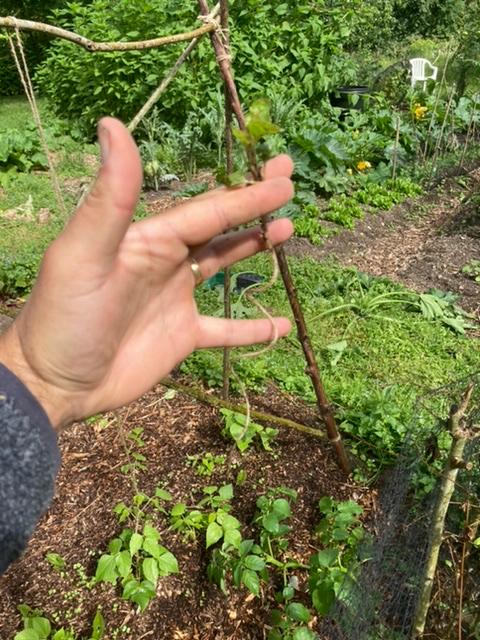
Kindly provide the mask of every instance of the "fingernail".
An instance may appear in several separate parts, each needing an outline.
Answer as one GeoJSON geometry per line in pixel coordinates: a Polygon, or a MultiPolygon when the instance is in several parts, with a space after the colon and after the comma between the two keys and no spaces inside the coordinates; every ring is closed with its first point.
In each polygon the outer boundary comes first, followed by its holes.
{"type": "Polygon", "coordinates": [[[108,160],[109,153],[110,149],[110,133],[106,127],[100,125],[98,128],[98,138],[100,146],[101,154],[101,162],[104,166],[108,160]]]}

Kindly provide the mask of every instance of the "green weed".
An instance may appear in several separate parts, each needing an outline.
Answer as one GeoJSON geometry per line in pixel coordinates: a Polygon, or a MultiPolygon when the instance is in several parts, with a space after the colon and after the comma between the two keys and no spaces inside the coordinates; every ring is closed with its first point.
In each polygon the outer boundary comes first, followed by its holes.
{"type": "Polygon", "coordinates": [[[356,502],[352,501],[339,502],[329,497],[324,497],[319,502],[319,508],[322,518],[316,530],[320,542],[323,548],[311,557],[310,561],[309,580],[309,589],[313,604],[317,612],[322,615],[327,615],[335,599],[348,576],[353,577],[355,569],[358,565],[358,546],[364,535],[363,528],[359,520],[363,510],[356,502]]]}
{"type": "Polygon", "coordinates": [[[245,415],[223,408],[220,411],[224,419],[225,426],[222,430],[222,435],[229,438],[233,439],[239,451],[243,453],[249,449],[252,444],[258,442],[266,452],[272,450],[271,444],[278,434],[278,429],[263,426],[249,420],[248,423],[245,415]]]}

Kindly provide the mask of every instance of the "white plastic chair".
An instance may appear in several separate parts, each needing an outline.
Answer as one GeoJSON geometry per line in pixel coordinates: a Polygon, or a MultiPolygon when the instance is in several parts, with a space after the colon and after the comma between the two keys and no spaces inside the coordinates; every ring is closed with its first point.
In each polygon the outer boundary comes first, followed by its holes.
{"type": "Polygon", "coordinates": [[[438,72],[438,67],[434,66],[426,58],[414,58],[410,59],[411,71],[411,86],[414,87],[417,82],[423,83],[423,90],[426,91],[427,81],[432,80],[436,81],[438,72]],[[431,73],[427,76],[427,66],[431,73]]]}

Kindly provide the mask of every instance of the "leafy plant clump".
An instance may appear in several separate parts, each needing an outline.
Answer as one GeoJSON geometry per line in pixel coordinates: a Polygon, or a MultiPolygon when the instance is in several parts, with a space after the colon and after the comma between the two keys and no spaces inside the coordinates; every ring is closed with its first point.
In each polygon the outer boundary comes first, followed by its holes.
{"type": "Polygon", "coordinates": [[[462,268],[461,272],[476,282],[480,284],[480,260],[473,259],[462,268]]]}
{"type": "Polygon", "coordinates": [[[348,578],[354,579],[355,570],[359,564],[358,551],[359,542],[364,538],[364,530],[359,519],[364,510],[354,501],[339,502],[329,497],[324,497],[319,502],[319,508],[322,518],[316,530],[319,541],[323,548],[311,557],[310,561],[309,580],[309,588],[313,604],[318,614],[327,615],[335,599],[348,578]]]}
{"type": "Polygon", "coordinates": [[[46,169],[48,166],[47,159],[42,149],[40,142],[38,133],[34,125],[30,125],[21,130],[15,129],[10,129],[6,131],[0,131],[0,170],[5,171],[12,169],[23,172],[27,172],[33,169],[46,169]]]}
{"type": "MultiPolygon", "coordinates": [[[[43,612],[37,609],[33,609],[27,605],[23,604],[17,607],[22,617],[23,629],[14,636],[14,640],[82,640],[70,629],[61,628],[56,630],[53,628],[49,619],[43,616],[43,612]]],[[[105,631],[105,623],[100,609],[98,609],[92,623],[92,630],[87,640],[103,640],[105,631]]]]}
{"type": "Polygon", "coordinates": [[[278,430],[270,427],[265,427],[252,421],[247,419],[245,415],[223,408],[220,411],[224,418],[225,427],[222,430],[222,435],[228,438],[233,439],[239,451],[242,453],[246,452],[254,442],[258,442],[265,451],[272,451],[271,445],[273,441],[278,434],[278,430]]]}
{"type": "Polygon", "coordinates": [[[101,556],[98,562],[95,578],[97,582],[106,582],[116,586],[119,581],[123,589],[122,594],[123,598],[137,604],[142,612],[156,595],[156,588],[158,579],[178,572],[178,564],[176,558],[160,542],[160,532],[149,523],[145,523],[142,533],[126,529],[118,537],[111,540],[108,546],[109,553],[101,556]]]}

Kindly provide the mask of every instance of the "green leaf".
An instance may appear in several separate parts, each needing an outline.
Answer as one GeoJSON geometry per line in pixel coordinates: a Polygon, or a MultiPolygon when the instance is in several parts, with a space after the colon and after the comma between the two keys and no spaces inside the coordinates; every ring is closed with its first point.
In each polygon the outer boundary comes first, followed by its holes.
{"type": "Polygon", "coordinates": [[[221,167],[217,172],[216,177],[217,181],[226,186],[233,188],[240,187],[245,185],[247,181],[245,175],[240,171],[236,171],[229,174],[221,167]]]}
{"type": "Polygon", "coordinates": [[[226,548],[229,546],[236,548],[239,548],[240,544],[241,544],[242,538],[240,531],[237,529],[229,529],[224,532],[224,542],[222,548],[226,548]]]}
{"type": "Polygon", "coordinates": [[[66,565],[64,558],[60,555],[56,553],[47,553],[46,558],[48,562],[55,570],[60,571],[64,569],[66,565]]]}
{"type": "Polygon", "coordinates": [[[100,609],[98,609],[93,621],[92,626],[92,634],[90,640],[102,640],[105,630],[105,624],[103,616],[100,609]]]}
{"type": "Polygon", "coordinates": [[[252,120],[248,125],[248,132],[255,142],[259,142],[263,138],[266,136],[275,134],[280,131],[279,127],[270,122],[262,120],[252,120]]]}
{"type": "Polygon", "coordinates": [[[292,640],[316,640],[317,637],[315,633],[307,627],[302,627],[294,630],[292,640]]]}
{"type": "Polygon", "coordinates": [[[262,522],[263,526],[268,532],[273,534],[278,535],[280,531],[280,525],[279,521],[278,516],[273,513],[271,513],[266,516],[262,518],[262,522]]]}
{"type": "Polygon", "coordinates": [[[255,571],[262,571],[265,567],[265,561],[261,557],[254,555],[249,555],[245,557],[244,562],[246,568],[255,571]]]}
{"type": "Polygon", "coordinates": [[[125,585],[122,597],[135,603],[139,606],[142,612],[156,595],[155,586],[149,580],[145,580],[140,583],[132,577],[125,585]]]}
{"type": "Polygon", "coordinates": [[[187,508],[185,504],[181,503],[175,504],[170,513],[172,517],[178,517],[182,515],[186,512],[187,508]]]}
{"type": "Polygon", "coordinates": [[[116,567],[120,576],[123,578],[125,578],[130,574],[132,565],[132,558],[130,553],[128,550],[124,550],[116,556],[116,567]]]}
{"type": "Polygon", "coordinates": [[[208,548],[217,542],[221,539],[223,535],[223,531],[222,527],[215,522],[211,522],[207,527],[206,538],[206,548],[208,548]]]}
{"type": "Polygon", "coordinates": [[[155,585],[156,585],[158,580],[159,574],[159,570],[157,560],[153,558],[145,558],[142,564],[142,569],[144,577],[155,585]]]}
{"type": "Polygon", "coordinates": [[[96,582],[108,582],[115,586],[118,576],[116,565],[116,556],[105,554],[100,557],[97,567],[95,578],[96,582]]]}
{"type": "Polygon", "coordinates": [[[247,569],[242,572],[241,581],[250,592],[254,595],[258,597],[260,592],[260,585],[259,578],[256,572],[247,569]]]}
{"type": "Polygon", "coordinates": [[[34,629],[26,629],[14,635],[14,640],[43,640],[37,633],[34,629]]]}
{"type": "Polygon", "coordinates": [[[319,508],[320,511],[324,514],[329,514],[333,509],[334,505],[334,501],[332,498],[328,497],[325,497],[321,498],[318,504],[319,508]]]}
{"type": "Polygon", "coordinates": [[[163,547],[161,547],[157,541],[151,538],[145,538],[143,545],[143,550],[148,554],[154,558],[159,559],[163,547]]]}
{"type": "Polygon", "coordinates": [[[160,534],[158,530],[147,522],[144,526],[143,533],[144,537],[149,539],[156,540],[158,541],[160,538],[160,534]]]}
{"type": "MultiPolygon", "coordinates": [[[[234,136],[243,146],[247,147],[253,144],[254,142],[248,132],[243,131],[238,129],[233,129],[233,132],[232,130],[234,136]]],[[[244,176],[243,179],[245,180],[244,176]]]]}
{"type": "Polygon", "coordinates": [[[48,619],[44,617],[38,616],[34,616],[25,621],[25,626],[27,629],[31,629],[35,631],[38,635],[41,640],[47,639],[51,632],[51,625],[48,619]]]}
{"type": "Polygon", "coordinates": [[[239,546],[239,548],[240,556],[243,557],[247,555],[252,549],[254,545],[254,540],[248,539],[247,540],[243,540],[239,546]]]}
{"type": "Polygon", "coordinates": [[[335,593],[333,588],[328,582],[324,582],[319,584],[312,592],[312,602],[314,606],[318,613],[322,615],[327,615],[331,608],[335,599],[335,593]]]}
{"type": "Polygon", "coordinates": [[[299,622],[308,623],[311,618],[310,612],[308,610],[304,605],[300,603],[292,602],[287,605],[286,610],[286,615],[292,620],[299,622]]]}
{"type": "Polygon", "coordinates": [[[159,570],[161,575],[164,576],[180,572],[179,571],[178,562],[174,555],[171,552],[167,551],[157,559],[159,570]]]}
{"type": "Polygon", "coordinates": [[[318,552],[315,557],[317,562],[319,566],[327,568],[333,565],[337,561],[339,553],[337,549],[325,549],[318,552]]]}
{"type": "Polygon", "coordinates": [[[137,533],[133,533],[131,538],[130,540],[129,547],[130,553],[132,557],[141,549],[144,541],[144,537],[141,534],[137,533]]]}
{"type": "Polygon", "coordinates": [[[235,529],[240,529],[240,523],[238,519],[223,511],[219,511],[216,518],[218,523],[222,526],[225,531],[235,529]]]}
{"type": "Polygon", "coordinates": [[[291,511],[290,506],[287,500],[283,498],[279,498],[274,501],[273,506],[273,512],[278,515],[280,519],[285,519],[291,515],[291,511]]]}
{"type": "Polygon", "coordinates": [[[123,544],[122,540],[119,538],[114,538],[109,542],[108,549],[110,553],[110,554],[114,555],[118,553],[119,553],[122,548],[123,544]]]}
{"type": "Polygon", "coordinates": [[[173,498],[170,493],[163,489],[157,487],[155,491],[155,496],[163,500],[167,501],[171,501],[173,498]]]}
{"type": "Polygon", "coordinates": [[[221,499],[225,501],[229,501],[233,498],[234,494],[233,490],[233,486],[232,484],[228,484],[223,486],[219,489],[218,494],[221,499]]]}

